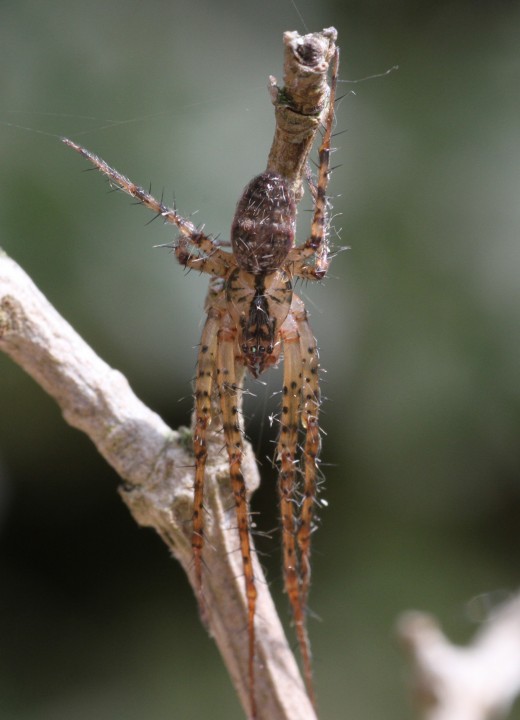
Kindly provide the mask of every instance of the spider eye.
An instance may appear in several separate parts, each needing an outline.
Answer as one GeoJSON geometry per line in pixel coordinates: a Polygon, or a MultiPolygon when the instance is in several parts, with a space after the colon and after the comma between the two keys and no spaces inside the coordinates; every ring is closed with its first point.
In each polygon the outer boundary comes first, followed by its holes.
{"type": "Polygon", "coordinates": [[[243,343],[242,346],[242,350],[244,354],[247,353],[248,349],[248,347],[246,343],[243,343]]]}
{"type": "Polygon", "coordinates": [[[274,347],[273,349],[273,345],[269,345],[267,349],[268,354],[272,354],[274,347]]]}

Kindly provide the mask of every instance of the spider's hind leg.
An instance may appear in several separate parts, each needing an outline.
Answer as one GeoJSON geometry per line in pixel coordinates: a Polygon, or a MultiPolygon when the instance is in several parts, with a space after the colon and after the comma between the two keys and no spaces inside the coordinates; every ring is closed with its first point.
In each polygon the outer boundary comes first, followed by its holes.
{"type": "Polygon", "coordinates": [[[311,536],[313,529],[313,520],[317,491],[318,457],[321,445],[321,440],[318,419],[320,403],[319,372],[319,357],[317,344],[308,322],[308,316],[302,301],[298,297],[293,297],[293,313],[299,332],[302,369],[302,398],[301,423],[305,432],[305,440],[303,448],[304,469],[303,497],[297,534],[297,539],[300,556],[300,594],[302,605],[306,607],[310,583],[311,568],[310,564],[311,536]]]}
{"type": "Polygon", "coordinates": [[[207,458],[207,432],[212,419],[212,397],[218,345],[218,332],[220,325],[221,312],[215,307],[210,307],[202,335],[198,355],[196,376],[194,385],[195,391],[195,415],[193,441],[193,450],[195,458],[195,472],[193,510],[192,546],[195,580],[195,588],[198,598],[201,615],[205,620],[206,611],[202,589],[202,574],[203,560],[202,555],[204,544],[204,510],[203,506],[205,469],[207,458]]]}
{"type": "MultiPolygon", "coordinates": [[[[298,543],[301,532],[300,522],[296,513],[297,460],[298,438],[300,418],[307,417],[302,394],[308,390],[304,377],[305,364],[302,354],[299,319],[301,301],[293,295],[293,305],[296,300],[299,313],[290,312],[281,329],[284,353],[284,371],[282,408],[277,456],[280,467],[279,486],[285,587],[291,607],[302,660],[305,682],[311,702],[315,705],[315,697],[312,676],[311,649],[306,626],[305,604],[309,580],[305,581],[306,592],[302,593],[302,577],[309,578],[308,569],[304,570],[303,565],[308,568],[310,554],[307,550],[299,557],[298,543]]],[[[308,491],[304,487],[304,495],[308,491]]]]}
{"type": "Polygon", "coordinates": [[[219,331],[217,365],[217,383],[219,392],[225,443],[228,455],[231,485],[234,500],[239,539],[239,549],[241,554],[244,577],[247,608],[248,654],[248,679],[251,709],[251,717],[256,717],[255,685],[254,661],[255,657],[255,619],[257,592],[253,568],[252,547],[249,529],[250,525],[249,511],[246,493],[246,487],[242,471],[243,449],[242,431],[239,417],[239,394],[241,390],[242,369],[237,362],[236,328],[229,315],[223,317],[219,331]]]}

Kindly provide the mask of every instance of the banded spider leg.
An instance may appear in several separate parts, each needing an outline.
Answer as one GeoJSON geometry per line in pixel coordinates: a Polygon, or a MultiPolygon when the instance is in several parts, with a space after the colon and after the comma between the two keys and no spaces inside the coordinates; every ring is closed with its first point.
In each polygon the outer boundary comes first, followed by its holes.
{"type": "Polygon", "coordinates": [[[318,415],[320,402],[318,350],[302,300],[293,293],[293,279],[321,280],[328,270],[328,221],[329,203],[327,194],[339,53],[333,44],[329,101],[324,123],[325,128],[319,151],[318,180],[313,192],[314,210],[310,236],[301,246],[295,246],[296,203],[289,179],[271,169],[252,179],[238,203],[231,231],[232,252],[223,251],[209,236],[89,151],[70,140],[63,141],[91,162],[116,186],[177,227],[180,235],[174,252],[180,264],[219,279],[211,285],[206,308],[207,316],[199,349],[195,387],[195,413],[193,446],[195,461],[192,541],[195,588],[203,616],[206,611],[203,590],[204,510],[204,484],[208,450],[208,433],[218,406],[228,459],[238,529],[239,549],[243,569],[247,610],[248,656],[247,668],[251,717],[257,717],[255,690],[255,618],[257,594],[253,566],[249,514],[244,478],[242,473],[243,441],[239,417],[242,380],[245,369],[256,377],[284,357],[283,400],[277,454],[282,530],[285,587],[291,606],[303,663],[304,677],[309,696],[315,705],[310,646],[306,626],[306,612],[310,581],[310,558],[314,508],[316,500],[320,438],[318,415]],[[303,482],[298,467],[300,430],[305,437],[301,453],[303,482]]]}

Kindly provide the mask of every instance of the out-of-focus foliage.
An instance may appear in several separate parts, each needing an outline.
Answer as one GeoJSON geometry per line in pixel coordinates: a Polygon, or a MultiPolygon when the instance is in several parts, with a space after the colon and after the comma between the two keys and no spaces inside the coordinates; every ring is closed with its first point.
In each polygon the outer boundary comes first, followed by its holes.
{"type": "MultiPolygon", "coordinates": [[[[341,80],[363,78],[399,64],[399,69],[382,78],[341,86],[346,95],[337,107],[338,148],[331,188],[345,252],[339,254],[324,287],[302,287],[325,366],[324,467],[328,503],[316,541],[312,609],[323,622],[310,621],[319,697],[324,718],[394,719],[411,717],[391,628],[399,611],[415,607],[436,613],[456,640],[465,641],[476,629],[466,603],[481,593],[509,592],[518,586],[520,491],[520,281],[519,7],[516,3],[301,2],[298,6],[310,30],[336,25],[342,49],[341,80]]],[[[156,2],[2,2],[1,6],[0,244],[26,269],[59,310],[108,362],[125,372],[137,393],[175,426],[189,421],[191,386],[206,280],[193,274],[185,277],[167,250],[152,249],[173,234],[117,194],[107,195],[105,183],[56,139],[65,134],[85,144],[130,177],[176,201],[181,213],[194,212],[209,232],[227,234],[240,189],[265,165],[274,125],[265,85],[269,74],[281,74],[283,30],[304,30],[291,2],[156,2]]],[[[182,575],[153,534],[136,528],[115,493],[117,480],[84,438],[66,426],[50,400],[6,358],[0,357],[0,717],[8,720],[243,717],[216,652],[199,625],[193,597],[182,575]]],[[[248,404],[251,436],[262,457],[272,454],[271,402],[257,384],[258,399],[248,404]]],[[[265,484],[255,501],[264,530],[277,525],[275,479],[264,461],[265,484]]],[[[262,545],[275,593],[280,585],[278,540],[262,545]]],[[[309,227],[309,215],[301,209],[298,228],[302,239],[309,227]]],[[[279,388],[272,377],[266,395],[279,388]]]]}

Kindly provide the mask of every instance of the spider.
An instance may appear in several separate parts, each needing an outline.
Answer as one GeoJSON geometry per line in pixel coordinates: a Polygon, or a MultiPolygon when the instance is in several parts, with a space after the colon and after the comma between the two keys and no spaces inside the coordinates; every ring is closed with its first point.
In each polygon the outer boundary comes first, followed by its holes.
{"type": "Polygon", "coordinates": [[[222,249],[213,238],[114,169],[103,160],[71,140],[63,138],[63,142],[86,158],[115,185],[177,228],[180,234],[174,247],[177,260],[184,267],[212,276],[206,308],[207,316],[199,346],[196,375],[193,445],[195,468],[192,539],[195,585],[203,616],[204,483],[209,428],[220,420],[228,457],[243,568],[248,621],[248,671],[252,717],[256,717],[254,686],[256,585],[253,569],[249,511],[242,469],[243,433],[240,417],[242,382],[246,370],[256,378],[284,358],[282,405],[276,459],[279,469],[279,487],[285,588],[289,599],[300,649],[308,694],[315,705],[310,649],[305,616],[310,583],[310,559],[314,506],[316,502],[320,437],[318,418],[320,403],[318,350],[302,300],[293,292],[294,279],[321,280],[328,270],[329,199],[326,195],[330,171],[330,152],[340,51],[336,48],[332,57],[329,100],[320,147],[316,186],[307,171],[314,207],[310,236],[302,245],[295,245],[296,200],[287,179],[276,171],[265,171],[252,179],[239,199],[231,229],[231,252],[222,249]],[[299,436],[302,431],[305,437],[300,449],[299,436]]]}

